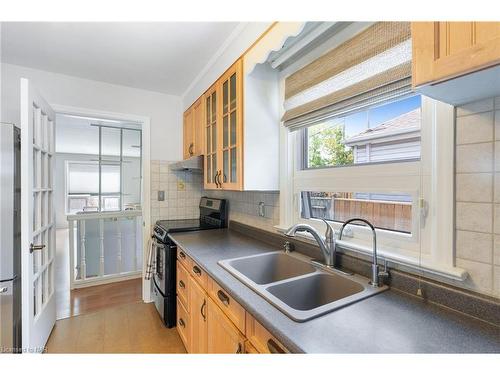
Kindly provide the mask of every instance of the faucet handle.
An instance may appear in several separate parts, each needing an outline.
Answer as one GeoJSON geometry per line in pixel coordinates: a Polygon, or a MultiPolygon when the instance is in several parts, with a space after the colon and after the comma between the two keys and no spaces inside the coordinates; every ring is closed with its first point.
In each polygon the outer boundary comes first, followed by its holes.
{"type": "Polygon", "coordinates": [[[325,219],[321,219],[325,222],[326,226],[325,238],[328,240],[328,239],[332,239],[332,241],[335,237],[335,232],[333,228],[329,222],[325,219]]]}

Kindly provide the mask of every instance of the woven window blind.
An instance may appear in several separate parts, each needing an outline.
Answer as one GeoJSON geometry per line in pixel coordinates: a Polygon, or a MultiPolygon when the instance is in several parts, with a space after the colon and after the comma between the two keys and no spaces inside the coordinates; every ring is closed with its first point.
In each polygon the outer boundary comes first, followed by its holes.
{"type": "Polygon", "coordinates": [[[292,131],[323,120],[328,117],[346,114],[411,92],[411,35],[409,22],[378,22],[288,77],[285,81],[285,113],[283,117],[284,125],[292,131]]]}

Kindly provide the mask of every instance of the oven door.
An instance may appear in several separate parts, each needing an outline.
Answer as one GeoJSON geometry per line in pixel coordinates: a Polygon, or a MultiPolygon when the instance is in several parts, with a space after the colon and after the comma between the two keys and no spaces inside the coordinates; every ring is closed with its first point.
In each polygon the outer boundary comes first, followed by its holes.
{"type": "Polygon", "coordinates": [[[155,262],[155,271],[153,277],[156,285],[160,292],[165,296],[165,262],[166,254],[165,250],[166,246],[154,238],[153,241],[153,246],[155,247],[154,252],[156,257],[155,262]]]}

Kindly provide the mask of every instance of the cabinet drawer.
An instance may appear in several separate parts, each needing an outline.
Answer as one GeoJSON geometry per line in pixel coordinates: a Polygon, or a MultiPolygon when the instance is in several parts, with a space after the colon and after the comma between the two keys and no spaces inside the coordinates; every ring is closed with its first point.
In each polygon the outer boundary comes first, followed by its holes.
{"type": "Polygon", "coordinates": [[[195,280],[201,285],[203,289],[207,290],[208,286],[208,276],[204,270],[191,259],[190,260],[190,264],[188,269],[194,280],[195,280]]]}
{"type": "Polygon", "coordinates": [[[188,312],[189,310],[189,293],[190,281],[188,272],[182,264],[178,260],[177,265],[177,283],[176,287],[178,300],[179,299],[182,303],[188,312]]]}
{"type": "Polygon", "coordinates": [[[214,301],[221,309],[225,314],[242,333],[245,334],[245,311],[243,307],[238,303],[224,290],[213,280],[210,277],[208,280],[209,289],[209,294],[214,301]]]}
{"type": "Polygon", "coordinates": [[[188,313],[178,298],[177,300],[177,330],[185,346],[187,351],[190,352],[190,318],[188,313]]]}
{"type": "Polygon", "coordinates": [[[251,315],[247,313],[246,316],[246,337],[259,353],[270,353],[272,354],[289,353],[289,351],[268,331],[251,315]]]}
{"type": "Polygon", "coordinates": [[[183,250],[179,247],[178,246],[177,253],[177,258],[186,269],[189,269],[190,261],[190,259],[183,250]]]}

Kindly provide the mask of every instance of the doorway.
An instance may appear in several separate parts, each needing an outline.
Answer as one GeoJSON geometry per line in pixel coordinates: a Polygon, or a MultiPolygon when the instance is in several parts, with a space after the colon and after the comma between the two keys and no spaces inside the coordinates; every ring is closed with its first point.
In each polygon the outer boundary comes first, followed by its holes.
{"type": "Polygon", "coordinates": [[[141,301],[149,302],[149,287],[142,284],[144,270],[145,244],[142,238],[147,238],[149,223],[149,119],[136,116],[73,108],[55,106],[56,116],[56,160],[55,183],[56,241],[56,302],[57,320],[124,303],[141,301]]]}

